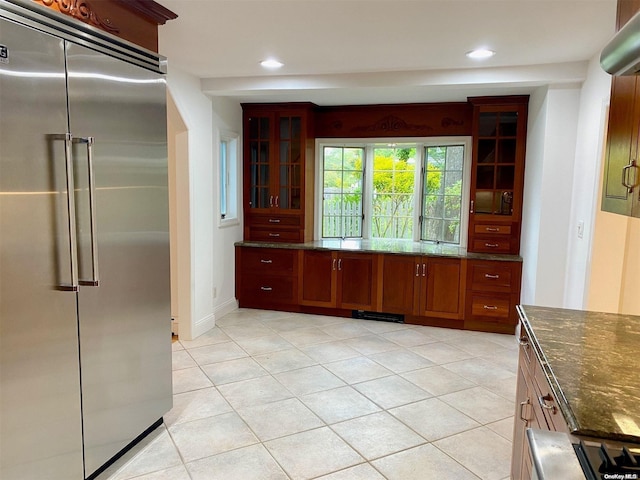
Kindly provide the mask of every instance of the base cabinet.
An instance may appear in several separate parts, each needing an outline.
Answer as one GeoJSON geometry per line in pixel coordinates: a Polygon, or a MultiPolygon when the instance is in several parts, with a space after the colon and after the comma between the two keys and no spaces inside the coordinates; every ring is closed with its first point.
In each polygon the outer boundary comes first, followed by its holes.
{"type": "Polygon", "coordinates": [[[519,339],[520,347],[518,366],[518,377],[516,391],[516,397],[511,473],[511,480],[529,479],[533,470],[529,445],[526,438],[526,429],[531,428],[569,433],[569,430],[556,402],[548,382],[544,375],[542,367],[535,354],[524,328],[519,339]]]}
{"type": "Polygon", "coordinates": [[[377,283],[377,258],[376,254],[305,250],[302,254],[302,259],[300,279],[300,305],[345,309],[375,310],[377,283]]]}
{"type": "Polygon", "coordinates": [[[236,248],[236,295],[241,301],[241,306],[259,308],[270,308],[277,309],[284,305],[295,305],[297,301],[298,252],[296,250],[265,248],[236,248]]]}
{"type": "Polygon", "coordinates": [[[515,307],[519,300],[521,263],[516,261],[481,260],[396,253],[380,253],[300,248],[280,248],[279,244],[262,247],[240,245],[236,246],[236,294],[240,307],[259,308],[348,316],[355,310],[386,314],[404,315],[404,321],[408,323],[513,334],[517,320],[515,307]]]}
{"type": "Polygon", "coordinates": [[[456,319],[460,318],[463,307],[462,300],[464,291],[461,287],[463,280],[463,260],[456,258],[444,258],[420,256],[385,254],[382,257],[382,274],[381,309],[385,312],[417,316],[431,316],[456,319]]]}
{"type": "Polygon", "coordinates": [[[467,269],[465,312],[465,320],[481,329],[485,325],[492,325],[493,331],[501,331],[512,334],[518,318],[516,310],[520,297],[521,269],[522,265],[520,262],[483,260],[468,260],[467,269]]]}

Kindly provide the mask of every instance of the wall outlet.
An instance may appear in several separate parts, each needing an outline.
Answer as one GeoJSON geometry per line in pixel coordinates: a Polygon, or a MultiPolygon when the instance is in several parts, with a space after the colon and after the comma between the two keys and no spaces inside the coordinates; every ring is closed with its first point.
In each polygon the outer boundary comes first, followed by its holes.
{"type": "Polygon", "coordinates": [[[577,232],[578,238],[583,238],[584,232],[584,221],[579,221],[577,227],[577,232]]]}

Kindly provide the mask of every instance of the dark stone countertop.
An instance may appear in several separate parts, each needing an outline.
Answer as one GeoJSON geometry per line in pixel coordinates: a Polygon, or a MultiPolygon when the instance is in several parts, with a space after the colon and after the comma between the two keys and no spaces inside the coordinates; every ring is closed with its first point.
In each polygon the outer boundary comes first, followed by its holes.
{"type": "Polygon", "coordinates": [[[408,240],[364,239],[327,239],[303,243],[238,242],[234,246],[268,248],[293,249],[349,251],[368,253],[384,253],[414,255],[419,255],[486,260],[509,261],[522,262],[522,258],[516,255],[500,254],[468,253],[464,248],[447,244],[439,244],[431,242],[416,242],[408,240]]]}
{"type": "Polygon", "coordinates": [[[636,316],[529,306],[517,306],[523,326],[531,338],[531,342],[571,432],[576,435],[626,442],[640,443],[640,317],[636,316]]]}

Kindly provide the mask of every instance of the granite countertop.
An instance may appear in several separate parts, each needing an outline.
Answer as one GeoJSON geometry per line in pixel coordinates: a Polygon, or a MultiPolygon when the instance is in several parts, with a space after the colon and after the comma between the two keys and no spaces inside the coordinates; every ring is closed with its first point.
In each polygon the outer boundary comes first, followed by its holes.
{"type": "Polygon", "coordinates": [[[523,326],[531,338],[531,343],[546,375],[557,401],[571,432],[576,435],[594,437],[626,442],[640,443],[640,324],[640,316],[624,315],[528,306],[518,306],[523,326]]]}
{"type": "Polygon", "coordinates": [[[337,250],[373,253],[384,253],[433,256],[487,260],[510,261],[522,261],[521,257],[516,255],[500,254],[468,253],[465,249],[454,245],[430,242],[418,242],[407,240],[370,239],[327,239],[303,243],[238,242],[235,246],[269,248],[292,249],[323,250],[337,250]]]}

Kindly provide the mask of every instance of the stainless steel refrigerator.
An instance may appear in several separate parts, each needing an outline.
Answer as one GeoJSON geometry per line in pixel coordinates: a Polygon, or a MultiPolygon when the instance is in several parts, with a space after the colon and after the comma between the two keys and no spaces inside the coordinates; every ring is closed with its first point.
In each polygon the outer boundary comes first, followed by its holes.
{"type": "Polygon", "coordinates": [[[114,42],[91,27],[82,27],[28,1],[0,1],[0,479],[5,480],[70,480],[90,478],[131,442],[157,423],[171,407],[171,353],[165,79],[162,73],[162,59],[123,42],[114,42]]]}

